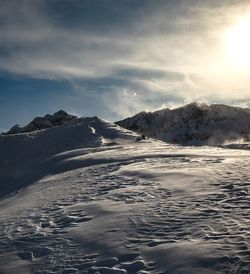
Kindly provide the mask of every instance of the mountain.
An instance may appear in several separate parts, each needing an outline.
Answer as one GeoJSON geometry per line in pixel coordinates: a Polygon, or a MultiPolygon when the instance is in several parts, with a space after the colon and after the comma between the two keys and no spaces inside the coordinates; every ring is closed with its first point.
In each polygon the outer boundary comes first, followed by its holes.
{"type": "Polygon", "coordinates": [[[38,130],[49,128],[61,125],[70,120],[77,118],[77,116],[71,115],[64,111],[65,110],[56,111],[53,115],[47,114],[43,117],[37,117],[32,120],[29,124],[21,128],[18,124],[12,127],[9,131],[5,133],[6,135],[13,134],[23,133],[28,132],[32,132],[38,130]]]}
{"type": "Polygon", "coordinates": [[[144,139],[135,133],[95,117],[84,117],[72,119],[58,126],[19,134],[0,135],[0,274],[64,274],[68,273],[131,274],[157,274],[161,273],[184,274],[224,274],[249,273],[250,265],[249,251],[250,181],[250,151],[206,146],[194,147],[176,145],[149,138],[144,139]]]}
{"type": "Polygon", "coordinates": [[[58,161],[65,157],[55,157],[57,154],[78,149],[91,148],[110,145],[118,139],[127,140],[131,140],[134,142],[136,138],[135,134],[122,129],[112,123],[108,123],[96,117],[78,118],[74,116],[66,115],[61,111],[52,115],[47,115],[43,118],[39,119],[35,118],[25,129],[43,128],[37,126],[36,121],[44,121],[38,124],[43,126],[46,121],[53,121],[48,125],[63,123],[62,125],[49,128],[45,131],[35,131],[18,134],[14,134],[0,135],[0,197],[26,186],[35,181],[49,172],[61,172],[68,168],[67,162],[57,167],[58,161]]]}
{"type": "Polygon", "coordinates": [[[224,143],[240,139],[248,141],[250,138],[250,109],[246,108],[233,107],[220,104],[207,105],[207,104],[195,102],[172,110],[168,109],[159,110],[154,112],[141,112],[132,117],[117,122],[115,123],[127,129],[135,131],[146,136],[162,140],[166,142],[193,145],[220,145],[224,143]]]}

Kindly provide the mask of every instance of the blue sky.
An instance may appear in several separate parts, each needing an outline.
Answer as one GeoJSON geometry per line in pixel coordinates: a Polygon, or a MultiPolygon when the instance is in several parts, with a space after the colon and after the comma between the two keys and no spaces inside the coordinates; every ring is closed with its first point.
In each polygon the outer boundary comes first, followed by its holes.
{"type": "Polygon", "coordinates": [[[54,112],[60,109],[82,116],[96,116],[113,121],[132,115],[143,110],[150,111],[166,107],[174,107],[194,101],[200,101],[210,103],[222,103],[240,106],[250,106],[249,77],[250,67],[238,67],[230,61],[230,57],[226,55],[226,47],[223,39],[224,33],[234,25],[243,16],[250,14],[250,8],[248,1],[182,0],[56,0],[0,0],[0,132],[17,123],[23,125],[36,116],[54,112]]]}

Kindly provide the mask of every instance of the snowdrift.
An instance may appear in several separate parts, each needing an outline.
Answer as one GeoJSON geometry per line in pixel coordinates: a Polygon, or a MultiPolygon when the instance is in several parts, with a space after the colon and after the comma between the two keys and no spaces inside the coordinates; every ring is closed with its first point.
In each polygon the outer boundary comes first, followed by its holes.
{"type": "MultiPolygon", "coordinates": [[[[74,118],[69,121],[65,121],[63,125],[50,128],[45,130],[35,131],[28,133],[4,135],[0,135],[0,197],[15,191],[36,181],[47,174],[62,172],[73,168],[74,164],[69,164],[62,160],[68,157],[62,153],[76,150],[75,154],[84,153],[81,149],[94,147],[107,146],[113,144],[117,141],[134,141],[136,137],[133,133],[120,129],[119,126],[106,122],[96,117],[90,118],[74,118]],[[55,157],[58,154],[62,155],[55,157]]],[[[85,165],[82,162],[77,165],[85,165]]],[[[90,163],[84,163],[90,165],[90,163]]]]}
{"type": "Polygon", "coordinates": [[[55,127],[30,132],[0,136],[0,274],[40,274],[44,273],[57,274],[75,273],[126,274],[157,274],[162,273],[185,274],[225,274],[249,273],[250,265],[249,249],[250,183],[249,165],[250,151],[207,146],[193,147],[168,144],[157,140],[141,138],[136,134],[95,117],[89,118],[75,118],[55,127]]]}

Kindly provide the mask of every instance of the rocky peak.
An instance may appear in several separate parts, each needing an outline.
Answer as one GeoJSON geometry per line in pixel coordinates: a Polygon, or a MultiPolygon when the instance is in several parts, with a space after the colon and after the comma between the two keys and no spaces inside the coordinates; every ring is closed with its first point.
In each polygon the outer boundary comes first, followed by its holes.
{"type": "Polygon", "coordinates": [[[246,109],[237,107],[233,107],[219,104],[209,105],[195,102],[184,106],[170,110],[168,109],[159,110],[155,112],[142,112],[132,117],[117,122],[117,124],[127,129],[133,130],[146,136],[156,138],[166,142],[196,145],[215,145],[222,144],[227,141],[236,140],[241,138],[247,141],[250,137],[250,109],[246,109]]]}
{"type": "Polygon", "coordinates": [[[63,110],[59,110],[52,115],[48,114],[42,117],[39,116],[33,119],[30,123],[23,127],[21,127],[18,125],[13,126],[9,131],[4,134],[16,134],[21,133],[30,132],[43,129],[50,128],[64,124],[64,123],[73,119],[77,118],[77,116],[71,115],[66,112],[63,110]]]}

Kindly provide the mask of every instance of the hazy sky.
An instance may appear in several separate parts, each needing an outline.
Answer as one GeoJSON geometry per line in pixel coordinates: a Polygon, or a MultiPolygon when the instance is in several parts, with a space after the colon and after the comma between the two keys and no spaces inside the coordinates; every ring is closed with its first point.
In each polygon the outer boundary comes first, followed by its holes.
{"type": "Polygon", "coordinates": [[[250,19],[239,31],[237,27],[244,18],[250,18],[250,1],[216,0],[0,0],[0,131],[16,123],[24,124],[37,115],[42,115],[62,109],[83,116],[91,116],[96,115],[112,121],[129,116],[143,110],[153,110],[165,107],[173,107],[194,101],[200,101],[210,103],[222,103],[240,106],[250,106],[250,57],[249,48],[241,50],[241,45],[250,46],[250,40],[241,37],[250,37],[250,19]]]}

